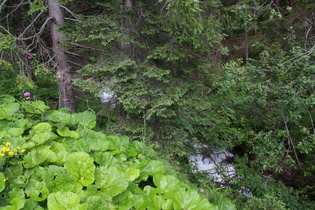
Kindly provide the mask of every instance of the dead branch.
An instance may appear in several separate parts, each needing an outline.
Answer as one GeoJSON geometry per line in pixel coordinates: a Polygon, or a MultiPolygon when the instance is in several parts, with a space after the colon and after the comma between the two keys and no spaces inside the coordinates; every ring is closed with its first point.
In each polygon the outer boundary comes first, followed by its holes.
{"type": "Polygon", "coordinates": [[[286,118],[283,116],[284,119],[283,120],[286,130],[288,141],[289,145],[293,146],[292,147],[292,149],[294,153],[295,158],[297,162],[299,168],[301,168],[301,167],[297,154],[294,144],[294,143],[290,134],[290,131],[289,131],[287,123],[288,123],[287,116],[286,118]]]}

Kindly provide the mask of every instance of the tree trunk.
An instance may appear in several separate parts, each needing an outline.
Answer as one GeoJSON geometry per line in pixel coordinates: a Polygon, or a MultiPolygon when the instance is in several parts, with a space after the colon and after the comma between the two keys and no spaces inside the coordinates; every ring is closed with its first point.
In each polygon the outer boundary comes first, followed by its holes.
{"type": "Polygon", "coordinates": [[[53,19],[51,24],[51,28],[52,48],[55,55],[55,61],[57,64],[57,69],[56,76],[58,81],[59,99],[59,108],[65,107],[69,108],[72,113],[74,113],[76,109],[75,107],[74,96],[72,86],[72,81],[70,71],[70,67],[68,63],[68,59],[66,54],[61,45],[64,43],[63,33],[57,29],[64,24],[64,16],[60,6],[59,7],[58,0],[48,0],[48,4],[49,14],[53,19]]]}

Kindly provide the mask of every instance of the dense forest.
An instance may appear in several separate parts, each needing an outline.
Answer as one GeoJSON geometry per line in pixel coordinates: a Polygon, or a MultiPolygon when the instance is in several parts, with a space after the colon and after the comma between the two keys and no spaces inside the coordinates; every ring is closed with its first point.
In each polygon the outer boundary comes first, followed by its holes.
{"type": "Polygon", "coordinates": [[[1,0],[0,5],[0,98],[0,139],[2,152],[0,157],[0,207],[7,209],[63,209],[99,209],[226,209],[315,209],[315,72],[315,5],[313,0],[116,0],[109,1],[91,0],[1,0]],[[219,183],[206,173],[198,172],[189,159],[197,147],[205,154],[211,154],[214,148],[228,151],[233,154],[229,161],[235,167],[235,175],[226,177],[221,169],[224,182],[219,183]],[[75,159],[86,159],[82,167],[84,172],[73,168],[75,159]],[[59,184],[68,188],[44,185],[56,179],[59,184]],[[104,180],[109,180],[110,173],[117,177],[108,187],[104,180]],[[71,202],[60,200],[67,196],[71,202]],[[50,177],[48,173],[56,173],[55,177],[50,177]],[[144,200],[134,203],[130,200],[144,200]],[[69,182],[71,175],[76,178],[69,182]]]}

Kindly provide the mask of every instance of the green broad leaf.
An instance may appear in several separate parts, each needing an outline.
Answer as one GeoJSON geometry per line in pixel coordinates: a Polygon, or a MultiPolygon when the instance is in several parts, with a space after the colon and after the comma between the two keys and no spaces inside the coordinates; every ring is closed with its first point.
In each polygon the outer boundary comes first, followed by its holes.
{"type": "Polygon", "coordinates": [[[11,102],[15,102],[15,98],[14,97],[10,95],[4,94],[5,95],[1,95],[0,98],[0,104],[11,103],[11,102]]]}
{"type": "Polygon", "coordinates": [[[26,149],[30,149],[36,146],[35,142],[31,141],[29,142],[27,142],[22,145],[22,148],[26,149]]]}
{"type": "Polygon", "coordinates": [[[10,134],[12,137],[17,137],[23,134],[24,130],[24,128],[11,128],[7,131],[9,135],[10,134]]]}
{"type": "Polygon", "coordinates": [[[9,120],[14,119],[14,115],[19,111],[20,107],[21,106],[17,103],[4,103],[6,104],[1,104],[0,107],[0,119],[5,119],[9,120]]]}
{"type": "Polygon", "coordinates": [[[38,209],[39,205],[38,207],[38,202],[33,200],[29,198],[28,200],[27,198],[24,206],[24,209],[31,209],[38,210],[39,208],[38,209]]]}
{"type": "Polygon", "coordinates": [[[144,210],[146,210],[149,202],[148,196],[147,198],[144,194],[135,194],[133,200],[134,203],[133,204],[135,209],[144,210]]]}
{"type": "Polygon", "coordinates": [[[74,152],[76,153],[71,153],[67,156],[64,168],[72,174],[74,180],[76,180],[76,181],[84,186],[88,186],[92,184],[93,183],[95,179],[94,177],[95,167],[93,158],[88,154],[83,152],[74,152]]]}
{"type": "Polygon", "coordinates": [[[236,210],[236,208],[232,201],[228,199],[222,194],[219,195],[209,201],[213,204],[216,205],[217,209],[218,210],[236,210]]]}
{"type": "Polygon", "coordinates": [[[19,196],[17,197],[16,197],[12,199],[11,199],[9,203],[12,204],[12,209],[22,209],[24,206],[25,205],[25,201],[26,201],[24,196],[19,196]]]}
{"type": "Polygon", "coordinates": [[[75,185],[75,180],[73,180],[72,176],[64,167],[53,165],[51,165],[43,171],[41,175],[43,180],[45,180],[47,187],[50,192],[67,191],[71,191],[74,189],[75,185]]]}
{"type": "Polygon", "coordinates": [[[135,157],[139,154],[143,152],[148,149],[144,143],[138,141],[134,141],[133,143],[129,145],[127,152],[128,157],[135,157]]]}
{"type": "Polygon", "coordinates": [[[76,114],[79,124],[80,125],[87,128],[92,129],[96,126],[96,116],[93,111],[88,110],[80,113],[78,113],[76,114]]]}
{"type": "Polygon", "coordinates": [[[180,210],[184,209],[191,210],[216,210],[216,206],[215,206],[209,202],[206,198],[200,196],[196,191],[192,190],[187,190],[189,191],[179,191],[175,193],[175,197],[174,208],[176,210],[180,210]]]}
{"type": "Polygon", "coordinates": [[[27,101],[26,101],[22,103],[22,107],[28,112],[34,114],[41,114],[45,112],[45,111],[49,109],[49,107],[45,105],[45,103],[43,101],[39,100],[35,101],[31,101],[33,102],[27,101]]]}
{"type": "Polygon", "coordinates": [[[100,167],[96,169],[96,171],[95,180],[96,184],[104,193],[109,195],[113,197],[121,193],[127,189],[128,185],[128,179],[127,175],[123,172],[114,167],[107,168],[103,167],[100,167]]]}
{"type": "Polygon", "coordinates": [[[113,203],[114,203],[119,206],[119,209],[131,209],[134,205],[133,206],[134,201],[134,197],[133,193],[128,190],[125,191],[118,195],[113,198],[113,203]]]}
{"type": "Polygon", "coordinates": [[[5,182],[5,177],[3,173],[0,173],[0,192],[4,190],[5,188],[6,182],[5,184],[6,180],[5,182]]]}
{"type": "Polygon", "coordinates": [[[57,132],[60,136],[65,137],[69,137],[77,139],[80,138],[80,137],[78,133],[74,131],[70,131],[70,129],[68,127],[64,126],[65,127],[61,127],[57,129],[57,132]]]}
{"type": "Polygon", "coordinates": [[[37,146],[32,148],[30,152],[24,157],[25,162],[24,163],[24,167],[27,168],[31,168],[40,164],[47,160],[52,162],[56,160],[57,158],[54,152],[49,149],[49,146],[43,145],[39,145],[37,146]]]}
{"type": "Polygon", "coordinates": [[[165,199],[163,196],[155,194],[156,195],[150,195],[149,200],[148,210],[149,209],[156,209],[171,210],[173,209],[173,205],[174,201],[170,199],[165,199]]]}
{"type": "Polygon", "coordinates": [[[110,143],[110,142],[103,139],[89,139],[88,141],[90,146],[89,146],[91,150],[96,151],[105,151],[109,150],[110,146],[109,147],[110,143]]]}
{"type": "Polygon", "coordinates": [[[51,132],[44,132],[42,133],[38,133],[34,134],[34,136],[30,139],[33,141],[37,143],[38,144],[42,144],[46,142],[46,141],[50,139],[51,135],[51,132]]]}
{"type": "Polygon", "coordinates": [[[128,146],[129,144],[129,137],[125,136],[106,136],[106,140],[110,141],[111,142],[116,145],[120,146],[121,147],[128,146]]]}
{"type": "Polygon", "coordinates": [[[91,196],[87,197],[84,201],[88,206],[87,210],[88,209],[111,209],[107,201],[102,198],[103,197],[97,196],[91,196]]]}
{"type": "Polygon", "coordinates": [[[117,159],[111,154],[107,152],[95,152],[93,156],[96,163],[97,163],[101,166],[106,167],[104,168],[108,168],[112,166],[115,166],[115,164],[119,163],[118,159],[117,159]]]}
{"type": "Polygon", "coordinates": [[[56,155],[57,159],[54,161],[57,163],[64,163],[68,154],[64,145],[58,142],[53,141],[50,148],[56,155]]]}
{"type": "Polygon", "coordinates": [[[72,192],[66,192],[60,191],[58,192],[49,194],[47,201],[48,209],[72,209],[76,207],[79,204],[80,200],[80,196],[72,192]]]}
{"type": "Polygon", "coordinates": [[[183,190],[185,190],[185,188],[186,187],[182,186],[182,182],[175,177],[170,175],[158,175],[160,174],[153,176],[153,181],[156,186],[163,192],[165,198],[174,199],[174,194],[175,196],[176,191],[183,190]]]}
{"type": "Polygon", "coordinates": [[[128,167],[125,172],[128,177],[129,177],[128,179],[129,181],[133,181],[139,177],[140,175],[140,170],[136,168],[128,167]]]}
{"type": "Polygon", "coordinates": [[[90,148],[89,141],[88,141],[85,139],[80,139],[76,141],[73,144],[69,145],[68,146],[68,151],[73,152],[83,152],[88,153],[90,152],[90,148]]]}
{"type": "Polygon", "coordinates": [[[10,179],[10,184],[13,186],[21,187],[25,187],[28,181],[26,177],[21,175],[19,176],[17,176],[12,179],[10,179]]]}
{"type": "Polygon", "coordinates": [[[23,208],[23,207],[25,203],[25,197],[24,190],[18,187],[13,187],[8,193],[9,199],[9,203],[13,206],[9,206],[8,209],[19,209],[23,208]]]}
{"type": "Polygon", "coordinates": [[[155,160],[151,160],[149,161],[143,161],[139,167],[140,169],[140,175],[138,179],[139,180],[145,180],[147,179],[149,175],[159,174],[163,175],[164,174],[166,170],[164,164],[160,161],[155,160]]]}
{"type": "Polygon", "coordinates": [[[34,127],[31,132],[34,132],[36,134],[45,133],[43,132],[48,132],[52,131],[52,128],[50,124],[46,123],[39,123],[35,126],[34,127]]]}
{"type": "Polygon", "coordinates": [[[46,199],[49,193],[49,190],[48,190],[46,185],[45,182],[40,182],[36,180],[31,179],[28,184],[25,188],[25,192],[32,200],[37,201],[42,201],[46,199]]]}
{"type": "Polygon", "coordinates": [[[55,110],[51,112],[51,113],[48,117],[48,119],[53,125],[58,126],[64,126],[66,125],[71,126],[76,125],[78,123],[77,119],[70,114],[69,113],[58,110],[55,110]]]}

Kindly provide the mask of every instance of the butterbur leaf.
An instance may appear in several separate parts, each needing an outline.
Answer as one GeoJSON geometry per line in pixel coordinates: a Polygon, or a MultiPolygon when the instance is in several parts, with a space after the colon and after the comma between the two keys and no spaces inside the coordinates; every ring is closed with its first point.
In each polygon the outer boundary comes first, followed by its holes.
{"type": "Polygon", "coordinates": [[[80,139],[76,141],[72,144],[70,145],[68,145],[68,150],[71,152],[84,152],[88,153],[90,152],[90,148],[89,141],[88,141],[85,139],[80,139]]]}
{"type": "Polygon", "coordinates": [[[0,98],[0,104],[12,102],[15,102],[15,98],[14,97],[10,95],[4,94],[5,95],[1,95],[0,98]]]}
{"type": "Polygon", "coordinates": [[[110,209],[107,202],[102,198],[99,196],[91,196],[87,197],[84,201],[84,203],[88,204],[88,209],[110,209]]]}
{"type": "Polygon", "coordinates": [[[70,125],[69,126],[75,125],[77,124],[77,120],[70,114],[69,113],[58,110],[54,110],[48,117],[48,119],[53,125],[58,126],[70,125]]]}
{"type": "Polygon", "coordinates": [[[47,188],[51,191],[49,192],[66,191],[72,191],[75,185],[75,180],[73,180],[72,175],[66,170],[62,167],[54,165],[50,165],[47,169],[46,167],[45,170],[41,173],[41,177],[44,179],[47,184],[47,188]]]}
{"type": "Polygon", "coordinates": [[[182,182],[175,177],[170,175],[155,175],[153,178],[154,183],[158,188],[162,190],[163,193],[165,198],[169,198],[173,199],[176,191],[183,190],[185,190],[185,187],[182,186],[182,182]]]}
{"type": "Polygon", "coordinates": [[[200,196],[196,191],[192,190],[187,190],[189,191],[178,191],[175,193],[175,197],[174,208],[176,210],[188,209],[186,210],[216,210],[216,206],[212,205],[206,198],[200,196]]]}
{"type": "Polygon", "coordinates": [[[85,111],[77,114],[76,113],[79,124],[83,126],[84,127],[92,129],[95,127],[96,123],[96,116],[92,111],[89,110],[85,111]]]}
{"type": "Polygon", "coordinates": [[[4,103],[6,104],[1,104],[0,107],[0,119],[5,119],[10,120],[15,118],[13,117],[18,111],[20,107],[21,106],[17,103],[4,103]]]}
{"type": "Polygon", "coordinates": [[[89,141],[90,149],[96,151],[106,151],[110,148],[109,147],[110,142],[103,139],[90,139],[89,141]]]}
{"type": "Polygon", "coordinates": [[[70,129],[68,127],[64,126],[65,127],[61,127],[57,129],[57,132],[60,136],[65,137],[69,137],[77,139],[80,138],[80,137],[78,133],[74,131],[70,131],[70,129]]]}
{"type": "Polygon", "coordinates": [[[97,163],[101,166],[105,166],[103,167],[108,168],[115,165],[115,164],[119,162],[118,159],[117,159],[111,154],[107,152],[98,152],[94,154],[94,158],[96,163],[97,163]]]}
{"type": "Polygon", "coordinates": [[[10,204],[12,204],[11,208],[9,208],[13,210],[18,209],[22,209],[24,207],[25,203],[25,201],[26,201],[24,196],[17,196],[19,197],[14,197],[14,198],[10,200],[10,204]]]}
{"type": "Polygon", "coordinates": [[[128,177],[129,177],[128,179],[129,181],[133,181],[140,176],[140,170],[136,168],[134,168],[128,167],[125,172],[128,177]]]}
{"type": "Polygon", "coordinates": [[[5,177],[3,173],[0,173],[0,192],[4,190],[5,186],[5,177]]]}
{"type": "Polygon", "coordinates": [[[22,106],[27,112],[34,114],[40,114],[44,113],[48,108],[49,110],[49,107],[45,105],[46,104],[42,101],[39,100],[37,101],[28,102],[24,102],[23,101],[22,106]]]}
{"type": "Polygon", "coordinates": [[[155,194],[156,195],[151,195],[149,201],[150,205],[149,203],[148,209],[155,209],[172,210],[173,208],[173,203],[174,201],[169,199],[165,199],[163,196],[155,194]]]}
{"type": "Polygon", "coordinates": [[[149,175],[158,174],[164,174],[165,172],[165,168],[162,162],[161,161],[153,160],[152,161],[146,162],[142,162],[140,168],[140,175],[139,179],[141,180],[145,180],[147,179],[149,175]]]}
{"type": "Polygon", "coordinates": [[[119,206],[119,209],[131,209],[133,207],[134,197],[133,193],[132,193],[128,190],[125,191],[118,195],[113,198],[113,202],[119,206]]]}
{"type": "Polygon", "coordinates": [[[31,132],[33,132],[37,134],[39,134],[45,132],[50,132],[52,129],[51,125],[47,123],[39,123],[35,126],[34,127],[31,132]]]}
{"type": "Polygon", "coordinates": [[[58,192],[49,194],[47,201],[48,209],[71,209],[75,207],[79,204],[80,200],[80,196],[72,192],[66,192],[60,191],[58,192]]]}
{"type": "Polygon", "coordinates": [[[95,178],[96,184],[104,193],[109,195],[113,197],[121,193],[127,189],[128,185],[127,177],[124,172],[120,171],[116,168],[115,167],[111,167],[107,169],[104,167],[100,167],[96,169],[96,173],[95,178]]]}
{"type": "Polygon", "coordinates": [[[83,152],[74,152],[76,153],[71,153],[67,156],[66,161],[64,165],[64,168],[72,174],[74,180],[76,180],[76,181],[84,186],[86,186],[90,185],[94,182],[95,178],[94,177],[95,167],[93,158],[88,154],[83,152]]]}
{"type": "Polygon", "coordinates": [[[24,164],[25,168],[31,168],[40,164],[47,160],[53,161],[56,157],[56,156],[53,151],[52,152],[49,148],[49,146],[43,145],[39,145],[37,146],[32,148],[30,152],[24,157],[25,162],[24,164]]]}
{"type": "Polygon", "coordinates": [[[25,192],[32,200],[37,201],[42,201],[46,199],[49,193],[49,190],[47,188],[45,183],[44,182],[40,182],[36,180],[31,179],[25,189],[25,192]]]}
{"type": "Polygon", "coordinates": [[[211,202],[212,203],[217,206],[217,210],[236,210],[236,208],[234,204],[233,204],[231,200],[227,199],[223,194],[221,194],[216,197],[210,200],[211,202]]]}
{"type": "Polygon", "coordinates": [[[41,133],[37,133],[33,136],[31,140],[37,143],[38,144],[42,144],[48,140],[50,139],[51,135],[51,133],[49,132],[45,132],[41,133]]]}
{"type": "Polygon", "coordinates": [[[59,163],[64,163],[68,153],[66,150],[66,149],[63,144],[53,141],[55,142],[52,142],[50,149],[55,153],[57,158],[56,157],[56,162],[59,163]]]}
{"type": "Polygon", "coordinates": [[[9,134],[14,137],[17,137],[21,135],[22,133],[23,135],[24,129],[22,128],[11,128],[7,131],[8,133],[9,134]]]}
{"type": "Polygon", "coordinates": [[[8,196],[9,194],[9,203],[13,205],[5,208],[6,209],[13,209],[11,210],[19,209],[23,208],[23,207],[25,203],[25,197],[24,190],[18,187],[15,187],[9,191],[8,196]]]}
{"type": "Polygon", "coordinates": [[[38,205],[38,202],[31,199],[26,199],[25,206],[24,204],[24,209],[32,209],[37,210],[38,208],[37,209],[38,205]]]}

